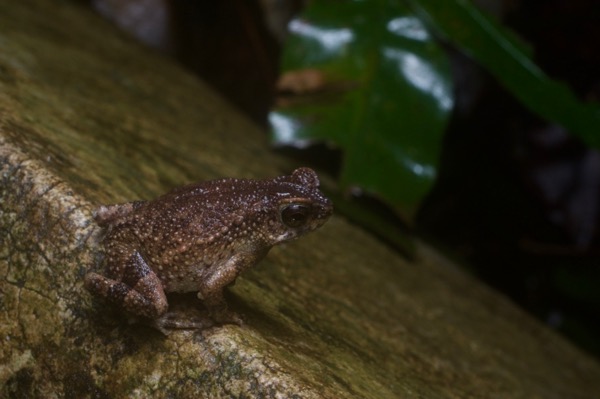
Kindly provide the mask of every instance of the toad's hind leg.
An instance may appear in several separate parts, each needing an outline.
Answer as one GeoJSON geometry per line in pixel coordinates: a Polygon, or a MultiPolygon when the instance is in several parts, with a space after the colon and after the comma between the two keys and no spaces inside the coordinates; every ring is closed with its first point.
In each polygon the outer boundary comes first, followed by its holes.
{"type": "Polygon", "coordinates": [[[160,280],[157,276],[150,268],[138,252],[136,251],[128,260],[125,264],[122,275],[120,280],[105,277],[99,274],[92,272],[88,273],[85,278],[85,286],[90,292],[111,302],[138,316],[144,316],[154,319],[161,316],[167,311],[168,305],[164,291],[160,280]]]}

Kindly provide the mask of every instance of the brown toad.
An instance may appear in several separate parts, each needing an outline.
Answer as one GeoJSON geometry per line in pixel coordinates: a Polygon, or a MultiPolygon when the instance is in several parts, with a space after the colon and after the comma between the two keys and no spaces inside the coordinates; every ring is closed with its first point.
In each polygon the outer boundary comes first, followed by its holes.
{"type": "Polygon", "coordinates": [[[298,168],[290,175],[265,180],[235,179],[230,178],[203,182],[178,188],[152,201],[140,201],[100,207],[95,216],[98,223],[107,229],[103,241],[105,252],[105,275],[89,272],[85,278],[85,287],[94,294],[116,304],[135,315],[156,320],[167,313],[168,305],[165,292],[197,292],[215,321],[226,322],[236,318],[227,311],[222,290],[234,281],[241,272],[261,260],[274,245],[296,238],[321,226],[332,213],[332,203],[319,190],[319,181],[315,172],[308,168],[298,168]]]}

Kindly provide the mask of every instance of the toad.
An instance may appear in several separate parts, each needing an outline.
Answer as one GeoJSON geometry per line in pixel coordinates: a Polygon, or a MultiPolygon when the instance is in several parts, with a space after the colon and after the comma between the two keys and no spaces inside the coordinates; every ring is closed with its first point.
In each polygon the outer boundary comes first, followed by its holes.
{"type": "Polygon", "coordinates": [[[95,212],[95,220],[104,228],[105,274],[90,272],[85,277],[85,287],[92,293],[113,303],[134,315],[155,320],[167,314],[168,304],[165,292],[195,292],[208,310],[212,320],[223,323],[240,320],[228,311],[223,294],[224,288],[233,283],[241,272],[260,261],[274,245],[294,239],[322,226],[332,214],[332,203],[320,192],[318,176],[311,168],[297,168],[291,175],[262,180],[228,178],[202,182],[178,188],[154,200],[102,206],[95,212]]]}

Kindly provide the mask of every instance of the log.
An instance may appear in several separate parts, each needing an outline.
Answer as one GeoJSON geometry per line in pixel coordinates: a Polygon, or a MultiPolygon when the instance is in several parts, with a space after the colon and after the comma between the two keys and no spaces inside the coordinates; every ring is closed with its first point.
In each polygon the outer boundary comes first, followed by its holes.
{"type": "MultiPolygon", "coordinates": [[[[139,45],[86,8],[70,1],[0,1],[0,340],[0,397],[52,398],[116,397],[189,398],[251,397],[272,398],[588,398],[600,395],[600,366],[593,359],[470,276],[429,245],[417,240],[417,258],[411,261],[337,214],[320,230],[294,242],[274,248],[264,261],[240,277],[227,296],[232,308],[246,320],[244,324],[178,331],[166,336],[143,324],[131,324],[119,310],[95,299],[83,288],[83,275],[101,262],[101,230],[91,216],[98,205],[155,197],[170,188],[193,181],[221,177],[270,177],[289,172],[297,165],[270,150],[265,135],[201,82],[167,59],[139,45]]],[[[197,306],[197,299],[182,297],[180,302],[197,306]]]]}

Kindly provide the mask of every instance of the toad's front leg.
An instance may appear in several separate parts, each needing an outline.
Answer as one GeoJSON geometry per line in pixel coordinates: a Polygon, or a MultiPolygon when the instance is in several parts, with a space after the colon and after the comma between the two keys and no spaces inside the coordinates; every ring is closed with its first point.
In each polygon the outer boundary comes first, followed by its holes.
{"type": "Polygon", "coordinates": [[[225,262],[214,267],[199,287],[198,298],[202,300],[214,320],[220,323],[225,323],[242,324],[241,318],[233,312],[228,310],[223,291],[228,286],[233,284],[240,273],[260,260],[267,254],[268,248],[263,251],[259,251],[251,253],[244,253],[235,255],[225,262]]]}
{"type": "Polygon", "coordinates": [[[108,277],[92,272],[88,273],[85,278],[85,287],[92,293],[113,303],[138,316],[143,316],[153,319],[160,317],[167,311],[168,305],[161,281],[144,260],[139,252],[135,251],[121,265],[107,264],[107,271],[114,276],[108,277]],[[121,273],[111,273],[109,271],[121,271],[121,273]]]}

